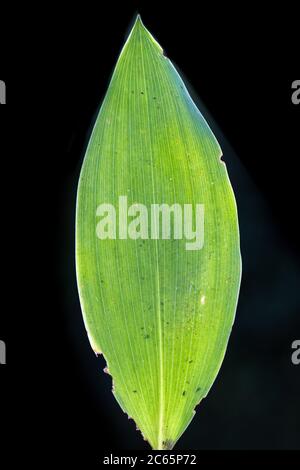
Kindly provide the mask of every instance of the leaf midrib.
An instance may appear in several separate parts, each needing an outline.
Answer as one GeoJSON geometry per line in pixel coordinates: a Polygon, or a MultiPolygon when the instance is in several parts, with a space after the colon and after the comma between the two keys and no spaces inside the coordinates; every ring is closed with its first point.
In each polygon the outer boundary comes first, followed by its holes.
{"type": "MultiPolygon", "coordinates": [[[[158,429],[158,437],[157,450],[163,450],[163,433],[164,411],[164,395],[165,397],[164,384],[163,345],[162,328],[160,290],[160,280],[158,258],[158,241],[156,238],[155,243],[156,269],[156,277],[157,303],[156,310],[158,330],[159,356],[159,406],[158,429]]],[[[155,196],[155,189],[153,165],[153,157],[152,132],[150,124],[149,102],[147,98],[147,117],[150,139],[150,149],[151,171],[153,205],[156,203],[155,196]]],[[[143,81],[146,89],[145,70],[142,43],[142,36],[141,31],[142,25],[140,25],[139,33],[140,41],[141,61],[143,73],[143,81]]],[[[156,226],[155,231],[156,233],[156,226]]]]}

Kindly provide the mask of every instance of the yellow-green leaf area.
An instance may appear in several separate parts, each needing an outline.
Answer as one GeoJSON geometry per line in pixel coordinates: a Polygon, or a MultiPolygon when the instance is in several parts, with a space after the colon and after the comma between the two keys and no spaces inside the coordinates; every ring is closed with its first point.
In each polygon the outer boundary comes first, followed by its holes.
{"type": "MultiPolygon", "coordinates": [[[[238,224],[236,204],[219,144],[202,115],[193,102],[180,76],[157,42],[146,29],[138,17],[119,57],[90,139],[81,172],[78,190],[76,221],[76,261],[78,285],[84,321],[92,347],[97,352],[102,352],[113,380],[113,392],[122,409],[133,419],[153,449],[171,449],[190,423],[196,406],[207,394],[221,366],[234,320],[240,283],[241,267],[238,224]],[[134,215],[140,204],[146,207],[150,215],[153,204],[183,207],[188,204],[194,211],[199,203],[202,208],[203,236],[198,249],[187,249],[187,237],[175,238],[175,230],[171,229],[170,238],[130,237],[119,218],[120,195],[134,215]],[[113,206],[116,212],[115,226],[106,227],[109,234],[116,233],[116,238],[99,238],[100,207],[101,203],[113,206]]],[[[151,234],[151,219],[149,214],[147,233],[151,234]]],[[[128,215],[128,225],[135,217],[128,215]]]]}

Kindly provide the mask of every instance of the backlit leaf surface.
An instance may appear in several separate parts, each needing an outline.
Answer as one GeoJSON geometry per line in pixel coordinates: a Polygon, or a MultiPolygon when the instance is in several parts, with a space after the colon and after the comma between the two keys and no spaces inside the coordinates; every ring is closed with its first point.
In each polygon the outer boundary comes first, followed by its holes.
{"type": "Polygon", "coordinates": [[[192,419],[195,407],[207,394],[221,366],[234,319],[240,282],[241,265],[236,204],[218,143],[203,117],[193,102],[181,78],[159,45],[143,25],[138,17],[119,58],[92,133],[81,172],[78,190],[76,224],[76,260],[79,291],[85,325],[93,349],[104,354],[113,382],[113,392],[122,409],[133,419],[153,449],[171,449],[192,419]],[[127,196],[128,206],[137,203],[144,204],[149,210],[152,204],[204,204],[204,246],[198,250],[186,250],[186,239],[119,239],[99,239],[95,230],[100,219],[96,213],[99,204],[110,203],[118,210],[119,196],[127,196]]]}

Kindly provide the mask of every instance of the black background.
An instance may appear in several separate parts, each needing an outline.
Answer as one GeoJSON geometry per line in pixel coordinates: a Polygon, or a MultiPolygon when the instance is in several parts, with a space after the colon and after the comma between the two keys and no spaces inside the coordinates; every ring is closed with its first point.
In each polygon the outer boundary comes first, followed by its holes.
{"type": "Polygon", "coordinates": [[[299,17],[295,11],[277,11],[274,6],[266,12],[252,4],[221,9],[219,5],[179,4],[166,10],[152,4],[98,5],[85,3],[64,8],[52,3],[3,13],[6,20],[1,31],[1,79],[7,83],[7,105],[0,108],[1,129],[2,185],[3,276],[6,280],[1,311],[0,338],[7,343],[7,366],[1,366],[1,453],[7,452],[10,459],[33,459],[41,449],[43,458],[76,462],[89,456],[94,461],[101,452],[116,449],[150,449],[112,397],[110,378],[103,373],[104,360],[95,357],[88,343],[82,321],[76,286],[74,256],[74,220],[77,182],[87,140],[119,53],[137,12],[141,13],[143,21],[165,50],[166,55],[180,68],[220,141],[239,207],[243,265],[243,278],[236,322],[223,366],[211,392],[198,409],[193,422],[178,443],[175,449],[300,449],[300,368],[291,364],[291,342],[300,338],[299,285],[299,155],[300,107],[291,103],[291,84],[300,74],[296,36],[299,17]]]}

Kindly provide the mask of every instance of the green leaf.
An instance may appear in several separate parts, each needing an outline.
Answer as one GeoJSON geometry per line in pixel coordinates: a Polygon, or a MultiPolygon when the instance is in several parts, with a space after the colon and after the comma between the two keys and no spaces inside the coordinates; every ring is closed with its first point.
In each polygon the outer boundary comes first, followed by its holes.
{"type": "Polygon", "coordinates": [[[113,382],[113,392],[122,409],[131,417],[154,449],[171,449],[191,421],[196,406],[207,394],[221,366],[234,319],[240,282],[241,265],[236,204],[218,142],[191,98],[182,80],[172,64],[138,17],[120,55],[91,136],[81,172],[78,190],[76,224],[76,259],[78,283],[83,316],[91,345],[95,352],[104,354],[113,382]],[[185,205],[190,205],[192,220],[199,236],[198,245],[192,245],[184,231],[180,239],[180,213],[171,217],[170,239],[162,237],[162,219],[151,218],[153,203],[170,205],[177,204],[183,218],[185,205]],[[139,206],[133,206],[127,218],[122,219],[122,208],[126,202],[129,209],[132,204],[142,204],[147,213],[139,206]],[[204,243],[199,234],[204,220],[204,243]],[[196,211],[201,215],[196,226],[196,211]]]}

